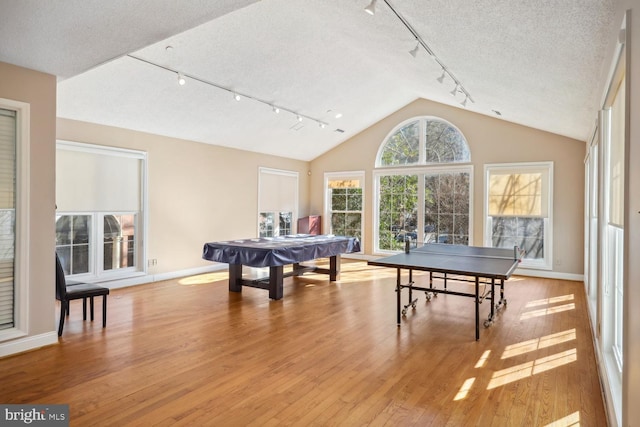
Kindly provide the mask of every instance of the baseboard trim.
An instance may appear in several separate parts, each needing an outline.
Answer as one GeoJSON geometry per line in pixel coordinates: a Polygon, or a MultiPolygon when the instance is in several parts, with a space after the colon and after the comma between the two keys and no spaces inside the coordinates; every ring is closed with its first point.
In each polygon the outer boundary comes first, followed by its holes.
{"type": "Polygon", "coordinates": [[[58,343],[58,337],[56,331],[46,333],[17,339],[1,343],[0,344],[0,358],[28,351],[58,343]]]}

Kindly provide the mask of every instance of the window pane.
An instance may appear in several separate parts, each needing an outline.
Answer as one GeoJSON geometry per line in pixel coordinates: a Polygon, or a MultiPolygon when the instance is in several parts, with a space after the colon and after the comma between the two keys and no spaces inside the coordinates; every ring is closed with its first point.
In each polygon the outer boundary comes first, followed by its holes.
{"type": "Polygon", "coordinates": [[[426,163],[443,163],[466,162],[470,161],[470,155],[467,143],[463,135],[453,126],[443,121],[431,119],[427,120],[425,150],[426,148],[426,163]]]}
{"type": "Polygon", "coordinates": [[[274,212],[263,212],[259,214],[259,237],[274,237],[274,212]]]}
{"type": "Polygon", "coordinates": [[[332,189],[332,195],[331,200],[332,206],[332,210],[339,211],[346,210],[347,202],[347,196],[344,190],[337,191],[332,189]]]}
{"type": "Polygon", "coordinates": [[[91,227],[92,215],[58,215],[56,221],[56,249],[66,275],[82,274],[90,272],[90,252],[89,247],[91,243],[91,227]]]}
{"type": "Polygon", "coordinates": [[[279,215],[279,231],[278,235],[282,236],[291,234],[291,226],[292,212],[280,212],[279,215]]]}
{"type": "Polygon", "coordinates": [[[353,211],[358,211],[362,210],[362,189],[360,188],[347,189],[347,203],[346,210],[353,211]]]}
{"type": "Polygon", "coordinates": [[[440,173],[442,174],[425,175],[424,239],[428,243],[468,244],[469,238],[469,173],[440,173]]]}
{"type": "Polygon", "coordinates": [[[417,227],[418,205],[417,189],[418,175],[397,175],[380,177],[381,183],[380,203],[379,248],[385,250],[398,250],[403,248],[405,239],[410,237],[414,243],[417,239],[417,227]]]}
{"type": "Polygon", "coordinates": [[[389,137],[385,143],[384,149],[382,153],[381,160],[381,165],[405,165],[418,163],[419,158],[419,145],[420,141],[419,132],[419,122],[415,121],[403,127],[389,137]]]}
{"type": "Polygon", "coordinates": [[[525,251],[525,259],[544,259],[544,219],[540,218],[498,217],[492,217],[492,243],[494,247],[505,248],[511,249],[515,246],[517,246],[525,251]]]}
{"type": "Polygon", "coordinates": [[[135,266],[135,241],[136,237],[135,226],[135,214],[126,214],[124,215],[104,215],[103,220],[103,246],[104,250],[103,255],[103,268],[105,271],[135,266]]]}

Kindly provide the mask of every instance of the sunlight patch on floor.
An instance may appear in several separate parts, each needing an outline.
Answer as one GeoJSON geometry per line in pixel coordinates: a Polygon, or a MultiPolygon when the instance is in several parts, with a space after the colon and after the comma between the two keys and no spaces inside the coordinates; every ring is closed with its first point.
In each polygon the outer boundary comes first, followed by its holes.
{"type": "Polygon", "coordinates": [[[505,359],[541,349],[576,339],[576,332],[575,328],[569,330],[518,343],[507,346],[502,354],[501,359],[505,359]]]}
{"type": "Polygon", "coordinates": [[[532,301],[528,302],[524,307],[529,308],[540,306],[552,304],[561,302],[572,301],[574,300],[574,294],[569,294],[567,295],[561,296],[532,301]]]}
{"type": "Polygon", "coordinates": [[[580,415],[579,410],[569,415],[544,426],[545,427],[580,427],[580,415]]]}
{"type": "Polygon", "coordinates": [[[551,307],[543,309],[526,312],[521,315],[520,320],[524,320],[532,318],[537,317],[554,314],[575,309],[575,303],[571,303],[559,306],[551,307]]]}
{"type": "Polygon", "coordinates": [[[189,286],[194,285],[209,284],[217,281],[224,280],[228,280],[228,270],[222,270],[216,272],[192,276],[185,277],[177,281],[180,285],[189,286]]]}
{"type": "Polygon", "coordinates": [[[569,350],[521,364],[508,368],[494,372],[487,388],[488,390],[514,382],[573,362],[577,361],[577,350],[574,348],[569,350]]]}
{"type": "Polygon", "coordinates": [[[460,389],[456,395],[453,400],[456,401],[464,399],[467,395],[472,386],[475,381],[475,378],[469,378],[464,381],[464,382],[460,389]]]}
{"type": "Polygon", "coordinates": [[[476,368],[480,368],[486,365],[486,363],[491,352],[491,350],[486,350],[480,358],[474,367],[476,368]]]}

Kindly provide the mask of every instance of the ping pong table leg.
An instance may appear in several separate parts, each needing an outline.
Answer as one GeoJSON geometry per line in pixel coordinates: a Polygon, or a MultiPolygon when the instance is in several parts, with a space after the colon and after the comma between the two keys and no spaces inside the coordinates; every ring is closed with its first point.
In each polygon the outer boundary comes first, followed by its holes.
{"type": "Polygon", "coordinates": [[[479,306],[480,302],[479,293],[479,278],[477,275],[475,278],[475,336],[476,340],[479,340],[479,306]]]}
{"type": "Polygon", "coordinates": [[[397,267],[397,282],[396,286],[397,300],[397,326],[400,327],[401,323],[401,269],[397,267]]]}
{"type": "Polygon", "coordinates": [[[242,264],[229,264],[229,292],[242,292],[242,264]]]}
{"type": "Polygon", "coordinates": [[[494,306],[495,296],[494,298],[495,292],[495,278],[491,278],[491,296],[490,300],[491,300],[490,320],[493,321],[494,315],[494,310],[495,304],[494,306]]]}

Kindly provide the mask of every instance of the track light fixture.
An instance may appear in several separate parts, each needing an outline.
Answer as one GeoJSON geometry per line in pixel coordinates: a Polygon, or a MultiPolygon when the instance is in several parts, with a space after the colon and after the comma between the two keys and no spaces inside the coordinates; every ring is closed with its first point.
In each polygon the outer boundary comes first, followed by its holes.
{"type": "MultiPolygon", "coordinates": [[[[465,107],[467,101],[475,102],[469,93],[454,75],[434,53],[413,27],[394,7],[389,0],[382,0],[413,36],[417,42],[417,46],[408,52],[413,56],[416,57],[419,51],[419,46],[421,46],[436,62],[442,69],[442,75],[436,79],[442,84],[447,74],[456,84],[456,88],[450,93],[455,97],[459,91],[465,95],[465,99],[463,104],[465,107]]],[[[370,4],[365,9],[366,12],[372,15],[375,13],[376,0],[372,0],[370,4]]]]}
{"type": "Polygon", "coordinates": [[[375,15],[375,9],[377,1],[378,0],[372,0],[370,4],[364,9],[365,11],[366,12],[371,15],[375,15]]]}
{"type": "Polygon", "coordinates": [[[282,110],[295,116],[298,122],[302,122],[304,118],[316,122],[322,128],[328,126],[328,123],[316,118],[295,112],[294,110],[275,105],[272,101],[268,101],[242,93],[242,94],[232,89],[193,75],[182,73],[170,67],[158,64],[151,61],[131,54],[125,55],[130,58],[176,74],[178,77],[178,83],[182,85],[186,84],[186,80],[187,78],[201,83],[230,93],[236,101],[240,101],[243,98],[249,99],[262,104],[269,106],[274,113],[278,113],[282,110]]]}
{"type": "Polygon", "coordinates": [[[465,95],[465,99],[461,102],[461,105],[464,107],[466,107],[468,99],[469,99],[468,95],[465,95]]]}
{"type": "Polygon", "coordinates": [[[416,47],[409,51],[409,52],[414,58],[416,57],[419,51],[419,42],[414,46],[416,47]]]}

